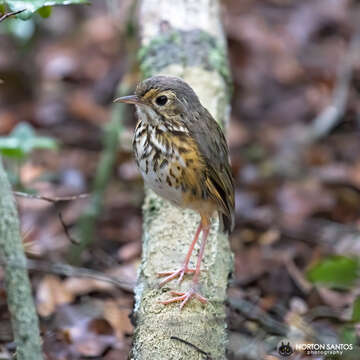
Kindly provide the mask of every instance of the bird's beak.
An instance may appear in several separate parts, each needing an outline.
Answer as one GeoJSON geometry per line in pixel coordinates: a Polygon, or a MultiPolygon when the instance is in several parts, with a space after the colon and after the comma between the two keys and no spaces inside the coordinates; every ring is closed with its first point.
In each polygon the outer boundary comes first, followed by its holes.
{"type": "Polygon", "coordinates": [[[116,103],[121,102],[123,103],[134,104],[139,104],[141,103],[141,99],[136,95],[128,95],[130,96],[125,96],[117,98],[112,102],[116,103]]]}

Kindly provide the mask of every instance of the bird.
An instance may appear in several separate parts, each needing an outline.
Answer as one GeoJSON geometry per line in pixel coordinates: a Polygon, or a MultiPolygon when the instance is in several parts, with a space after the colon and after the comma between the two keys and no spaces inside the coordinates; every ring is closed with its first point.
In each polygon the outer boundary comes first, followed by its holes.
{"type": "Polygon", "coordinates": [[[213,216],[218,214],[220,226],[219,230],[228,234],[234,229],[234,181],[231,170],[228,146],[222,129],[209,112],[202,104],[192,87],[179,77],[157,75],[141,81],[137,86],[133,95],[123,96],[113,101],[135,105],[138,121],[133,136],[133,149],[136,163],[146,185],[161,197],[178,207],[191,209],[200,215],[200,221],[184,261],[178,270],[159,272],[158,277],[165,277],[158,286],[162,286],[177,277],[180,284],[185,274],[193,274],[191,286],[187,292],[170,292],[175,297],[160,302],[165,305],[181,301],[181,310],[193,297],[204,304],[208,301],[200,292],[200,267],[209,233],[213,216]],[[202,232],[202,239],[195,269],[189,267],[190,258],[202,232]]]}

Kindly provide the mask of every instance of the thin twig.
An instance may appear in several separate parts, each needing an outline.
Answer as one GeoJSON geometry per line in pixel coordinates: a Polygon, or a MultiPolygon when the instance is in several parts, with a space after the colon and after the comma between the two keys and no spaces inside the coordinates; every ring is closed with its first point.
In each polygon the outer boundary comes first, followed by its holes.
{"type": "Polygon", "coordinates": [[[193,348],[200,353],[205,356],[206,356],[205,360],[212,360],[212,359],[209,354],[195,345],[186,340],[180,338],[176,336],[171,336],[170,339],[179,341],[193,348]]]}
{"type": "Polygon", "coordinates": [[[272,334],[276,334],[281,336],[285,336],[289,330],[287,325],[277,320],[273,317],[267,313],[257,305],[251,302],[244,299],[238,298],[230,297],[227,301],[230,307],[240,311],[243,315],[252,320],[259,322],[266,330],[271,332],[272,334]]]}
{"type": "MultiPolygon", "coordinates": [[[[25,267],[30,270],[61,275],[69,277],[88,278],[110,283],[119,288],[128,292],[133,292],[135,284],[131,282],[101,273],[90,269],[72,266],[67,264],[59,263],[52,263],[44,261],[31,259],[27,259],[25,265],[18,261],[14,260],[6,264],[8,265],[20,268],[24,268],[25,267]]],[[[4,261],[0,259],[0,264],[3,265],[4,261]]]]}
{"type": "Polygon", "coordinates": [[[284,264],[289,274],[294,281],[303,292],[308,295],[314,287],[305,277],[302,272],[298,269],[293,259],[291,258],[287,258],[285,259],[284,260],[284,264]]]}
{"type": "Polygon", "coordinates": [[[59,212],[58,215],[60,222],[64,230],[66,236],[67,236],[71,243],[75,244],[75,245],[79,244],[79,241],[73,238],[70,233],[69,229],[69,225],[67,225],[63,218],[63,216],[61,212],[59,212]]]}
{"type": "Polygon", "coordinates": [[[6,18],[17,15],[18,14],[23,12],[24,11],[26,10],[24,9],[16,11],[13,12],[9,12],[5,14],[0,17],[0,22],[4,21],[6,18]]]}
{"type": "MultiPolygon", "coordinates": [[[[40,200],[49,202],[53,204],[60,202],[64,202],[73,201],[86,198],[91,194],[86,193],[77,195],[61,197],[50,197],[42,195],[28,194],[29,193],[19,192],[13,192],[15,196],[17,196],[27,198],[40,200]]],[[[59,220],[64,230],[65,234],[70,241],[72,243],[76,245],[80,245],[80,242],[73,238],[70,233],[69,228],[69,227],[64,220],[61,212],[58,214],[59,220]]]]}
{"type": "Polygon", "coordinates": [[[15,196],[40,200],[41,200],[53,203],[61,202],[65,202],[77,200],[87,198],[91,195],[87,193],[69,196],[59,197],[51,197],[42,195],[30,194],[22,192],[13,192],[15,196]]]}

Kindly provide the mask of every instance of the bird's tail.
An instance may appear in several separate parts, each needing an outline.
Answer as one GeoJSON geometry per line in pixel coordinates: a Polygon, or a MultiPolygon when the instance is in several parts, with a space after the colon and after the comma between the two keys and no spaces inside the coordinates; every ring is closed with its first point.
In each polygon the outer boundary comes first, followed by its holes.
{"type": "Polygon", "coordinates": [[[231,212],[230,216],[219,212],[220,231],[224,233],[230,234],[233,231],[235,223],[234,214],[232,213],[231,212]]]}

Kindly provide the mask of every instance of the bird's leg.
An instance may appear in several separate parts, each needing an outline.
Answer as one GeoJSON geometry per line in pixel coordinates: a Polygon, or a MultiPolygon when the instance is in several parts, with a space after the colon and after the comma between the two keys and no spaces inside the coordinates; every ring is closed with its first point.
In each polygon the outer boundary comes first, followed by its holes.
{"type": "Polygon", "coordinates": [[[162,272],[158,273],[158,276],[161,277],[166,276],[166,278],[159,284],[160,288],[162,286],[173,279],[177,277],[179,277],[178,282],[180,284],[183,279],[184,274],[189,273],[193,273],[197,270],[193,269],[189,269],[188,266],[190,259],[192,253],[196,243],[197,243],[199,236],[200,233],[202,229],[202,223],[201,221],[198,227],[193,240],[190,246],[184,262],[181,268],[175,271],[169,272],[162,272]]]}
{"type": "Polygon", "coordinates": [[[199,281],[200,267],[203,256],[210,228],[210,223],[208,218],[202,218],[201,223],[202,224],[203,236],[198,257],[194,276],[192,282],[191,288],[185,293],[181,292],[171,292],[171,294],[177,296],[173,298],[162,302],[161,303],[166,305],[175,302],[181,302],[180,309],[182,309],[187,302],[192,298],[197,298],[200,302],[204,303],[208,300],[198,293],[199,281]]]}

